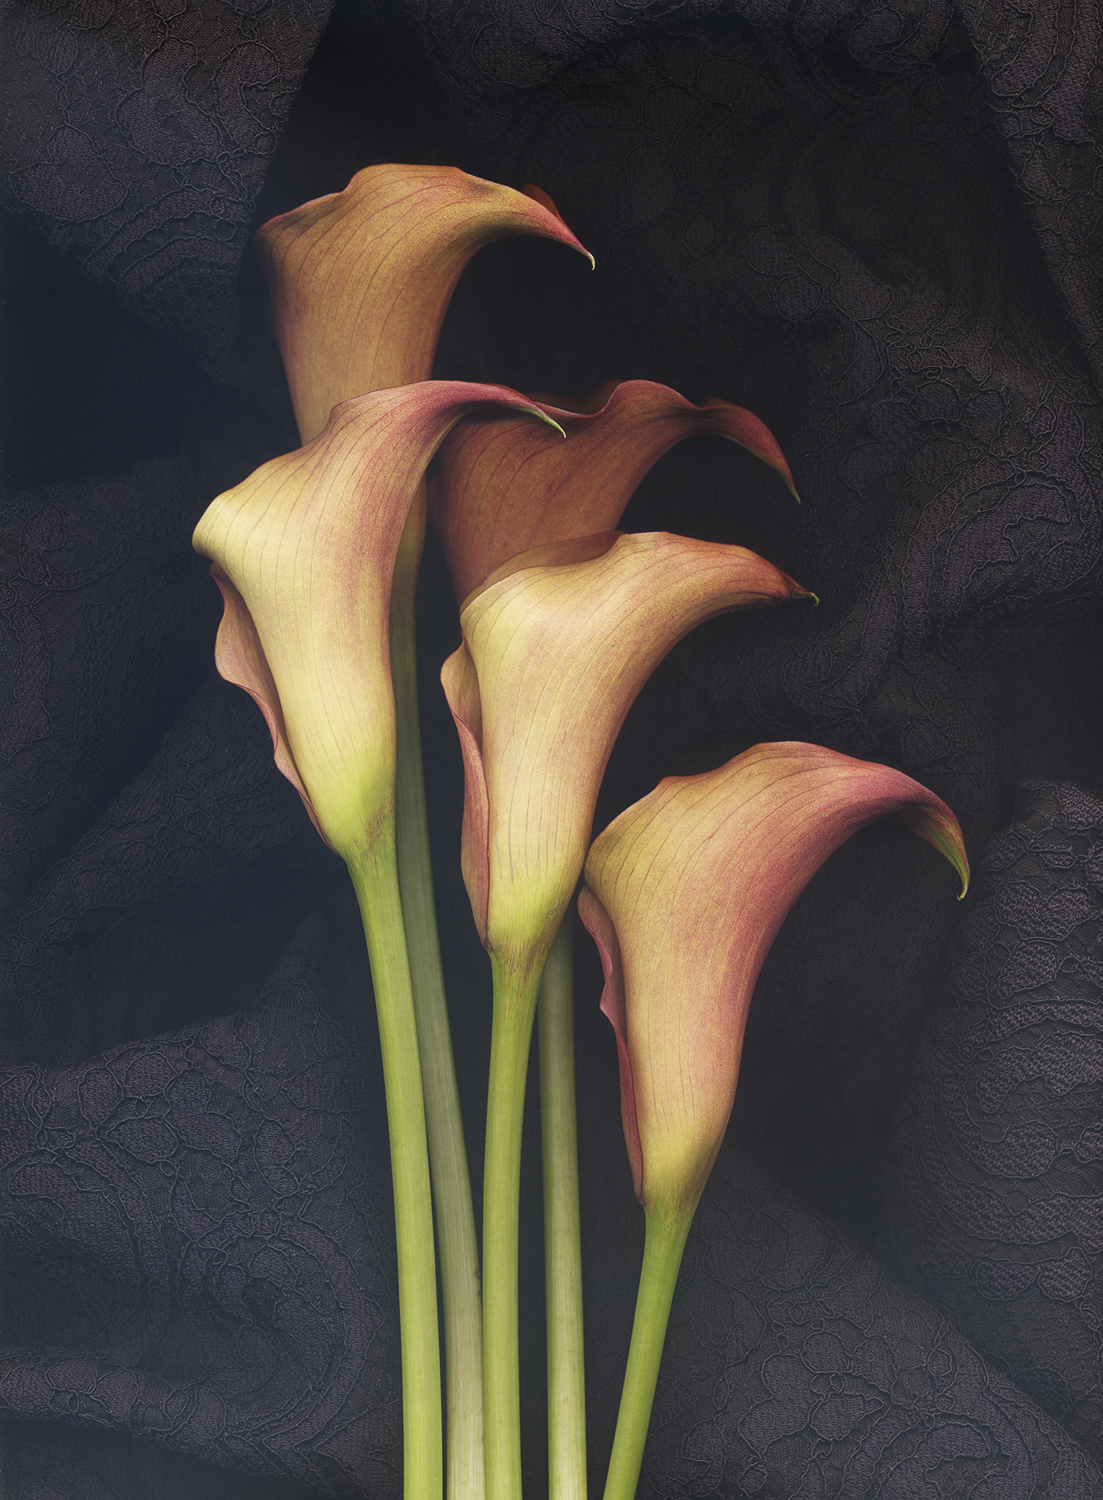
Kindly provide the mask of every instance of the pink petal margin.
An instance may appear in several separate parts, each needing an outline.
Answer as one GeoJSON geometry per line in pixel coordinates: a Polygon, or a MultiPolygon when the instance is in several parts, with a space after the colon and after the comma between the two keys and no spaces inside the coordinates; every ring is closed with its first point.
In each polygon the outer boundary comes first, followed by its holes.
{"type": "Polygon", "coordinates": [[[578,909],[581,919],[595,941],[602,962],[604,982],[600,1008],[613,1026],[617,1041],[621,1094],[622,1124],[632,1172],[634,1192],[639,1199],[643,1190],[643,1157],[636,1112],[633,1073],[627,1046],[627,1019],[622,957],[619,942],[613,925],[603,905],[587,886],[583,885],[578,898],[578,909]]]}
{"type": "Polygon", "coordinates": [[[489,800],[481,747],[482,717],[477,671],[464,644],[443,663],[440,677],[458,734],[464,766],[465,794],[461,841],[461,865],[480,940],[487,945],[489,910],[489,800]]]}

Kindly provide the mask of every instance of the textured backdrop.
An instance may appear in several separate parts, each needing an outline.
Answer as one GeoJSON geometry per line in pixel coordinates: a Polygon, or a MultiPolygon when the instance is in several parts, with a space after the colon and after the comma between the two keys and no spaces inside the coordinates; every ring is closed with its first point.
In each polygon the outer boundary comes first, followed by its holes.
{"type": "MultiPolygon", "coordinates": [[[[5,7],[4,130],[9,484],[0,515],[0,972],[4,1019],[4,1491],[15,1500],[268,1500],[399,1495],[401,1470],[397,1329],[385,1122],[366,962],[347,882],[274,767],[261,715],[210,666],[219,602],[189,535],[211,497],[296,440],[249,236],[258,223],[382,160],[445,161],[502,181],[540,183],[599,262],[595,273],[559,247],[519,239],[484,250],[466,273],[446,324],[436,373],[580,396],[607,378],[644,377],[751,407],[779,436],[805,503],[799,509],[753,460],[715,439],[684,443],[644,482],[623,522],[751,545],[819,594],[821,607],[715,620],[674,651],[632,711],[605,780],[599,824],[668,774],[712,767],[758,739],[804,738],[900,767],[946,798],[962,819],[976,876],[965,904],[936,854],[897,828],[862,832],[816,878],[781,932],[755,996],[734,1120],[686,1254],[640,1495],[758,1500],[1100,1500],[1103,1096],[1103,757],[1100,656],[1103,19],[1089,0],[1019,7],[993,0],[348,0],[330,14],[327,0],[16,0],[5,7]]],[[[577,944],[592,1482],[600,1485],[611,1439],[643,1234],[620,1133],[614,1044],[596,1009],[600,973],[577,944]]],[[[462,777],[435,671],[459,638],[446,570],[430,544],[419,603],[440,903],[465,1101],[476,1142],[489,1022],[485,973],[455,861],[462,777]]],[[[540,1208],[535,1159],[525,1182],[525,1406],[532,1496],[542,1491],[540,1208]]]]}

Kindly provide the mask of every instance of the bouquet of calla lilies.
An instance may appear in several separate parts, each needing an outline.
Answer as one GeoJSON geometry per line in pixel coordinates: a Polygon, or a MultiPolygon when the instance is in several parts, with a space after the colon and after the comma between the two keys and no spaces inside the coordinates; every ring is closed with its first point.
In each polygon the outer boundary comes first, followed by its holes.
{"type": "Polygon", "coordinates": [[[747,1011],[762,961],[784,917],[815,870],[854,830],[880,816],[898,819],[945,854],[966,886],[969,872],[956,818],[940,800],[901,772],[804,743],[761,744],[705,775],[669,778],[591,841],[597,793],[615,740],[639,688],[678,640],[716,614],[815,598],[786,574],[743,547],[614,530],[639,480],[669,447],[696,433],[722,435],[758,456],[796,494],[784,455],[754,415],[719,399],[697,407],[668,388],[640,379],[602,389],[586,404],[553,406],[500,386],[429,379],[446,306],[466,263],[481,246],[506,235],[540,235],[587,254],[540,190],[514,191],[449,168],[385,165],[362,170],[347,188],[269,222],[259,232],[277,331],[303,446],[268,463],[210,505],[194,535],[225,598],[215,657],[220,674],[253,695],[271,730],[277,766],[297,789],[320,835],[347,864],[362,913],[374,984],[387,1097],[399,1270],[406,1497],[520,1500],[521,1476],[517,1276],[522,1112],[531,1033],[539,1011],[548,1304],[549,1494],[557,1500],[585,1495],[586,1465],[569,911],[581,878],[580,911],[605,967],[601,1006],[616,1030],[627,1157],[646,1223],[645,1253],[622,1402],[606,1489],[607,1500],[631,1500],[637,1485],[672,1296],[686,1237],[732,1110],[747,1011]],[[441,672],[466,771],[461,863],[477,929],[489,956],[493,1014],[481,1244],[476,1232],[434,912],[415,687],[414,587],[428,513],[439,530],[456,588],[462,641],[441,672]]]}

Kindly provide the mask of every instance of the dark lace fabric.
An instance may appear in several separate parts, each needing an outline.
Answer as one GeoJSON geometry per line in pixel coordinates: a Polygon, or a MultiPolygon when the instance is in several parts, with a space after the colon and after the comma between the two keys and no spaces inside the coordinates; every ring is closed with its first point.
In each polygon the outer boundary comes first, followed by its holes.
{"type": "MultiPolygon", "coordinates": [[[[348,882],[275,769],[260,714],[210,667],[219,600],[189,537],[209,499],[295,440],[248,233],[262,218],[336,187],[371,160],[439,161],[548,191],[599,263],[595,273],[559,247],[518,239],[482,251],[463,279],[443,335],[437,373],[569,394],[637,375],[751,407],[782,441],[804,501],[800,509],[755,461],[716,439],[684,443],[643,483],[624,521],[750,545],[816,591],[822,603],[712,621],[670,654],[629,716],[602,791],[599,825],[668,774],[706,769],[760,739],[802,738],[898,766],[944,796],[961,818],[978,878],[962,906],[938,855],[894,826],[858,834],[811,883],[774,944],[753,1004],[735,1115],[691,1238],[673,1316],[640,1494],[737,1500],[1100,1500],[1103,776],[1100,652],[1101,34],[1098,7],[900,0],[343,0],[336,10],[281,0],[37,0],[6,6],[2,91],[9,324],[8,491],[0,512],[0,982],[4,1021],[4,1493],[14,1500],[267,1500],[398,1495],[401,1479],[398,1343],[385,1121],[367,968],[348,882]]],[[[592,1484],[603,1482],[628,1338],[643,1231],[620,1134],[615,1057],[593,956],[579,940],[576,960],[592,1484]]],[[[435,673],[458,633],[443,561],[430,543],[418,606],[439,899],[469,1139],[478,1144],[488,1022],[485,972],[455,860],[462,779],[435,673]]],[[[535,1122],[523,1191],[524,1409],[529,1493],[543,1490],[541,1230],[535,1122]]]]}

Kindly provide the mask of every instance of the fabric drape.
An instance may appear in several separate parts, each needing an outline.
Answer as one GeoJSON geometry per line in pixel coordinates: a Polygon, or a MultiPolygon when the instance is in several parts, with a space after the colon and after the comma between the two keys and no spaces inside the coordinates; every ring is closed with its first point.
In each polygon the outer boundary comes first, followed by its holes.
{"type": "MultiPolygon", "coordinates": [[[[602,789],[598,827],[666,775],[713,767],[760,739],[804,739],[899,767],[943,797],[961,818],[977,878],[963,905],[936,854],[893,827],[866,829],[817,876],[778,937],[751,1009],[737,1109],[686,1253],[640,1494],[670,1498],[1103,1497],[1099,1435],[1103,854],[1100,646],[1101,31],[1098,7],[914,0],[660,0],[313,0],[22,1],[6,10],[3,121],[9,369],[7,491],[0,514],[0,993],[3,997],[4,1487],[13,1500],[389,1498],[401,1487],[397,1311],[385,1120],[367,966],[348,882],[275,769],[261,715],[212,670],[220,601],[189,538],[209,500],[296,439],[249,233],[267,216],[334,188],[371,160],[437,161],[549,193],[598,266],[551,245],[518,239],[483,250],[462,280],[442,338],[437,374],[578,397],[606,379],[644,377],[751,408],[780,439],[804,503],[732,445],[701,437],[669,454],[636,494],[623,523],[749,545],[818,594],[821,606],[712,621],[671,653],[630,714],[602,789]]],[[[599,967],[580,941],[577,979],[592,1484],[602,1483],[627,1345],[643,1231],[620,1131],[615,1042],[598,1013],[599,967]]],[[[478,1142],[490,1000],[457,866],[462,774],[435,674],[459,636],[444,563],[430,542],[418,601],[434,850],[465,1107],[478,1142]]],[[[543,1487],[539,1168],[535,1140],[523,1201],[524,1408],[531,1494],[543,1487]]]]}

